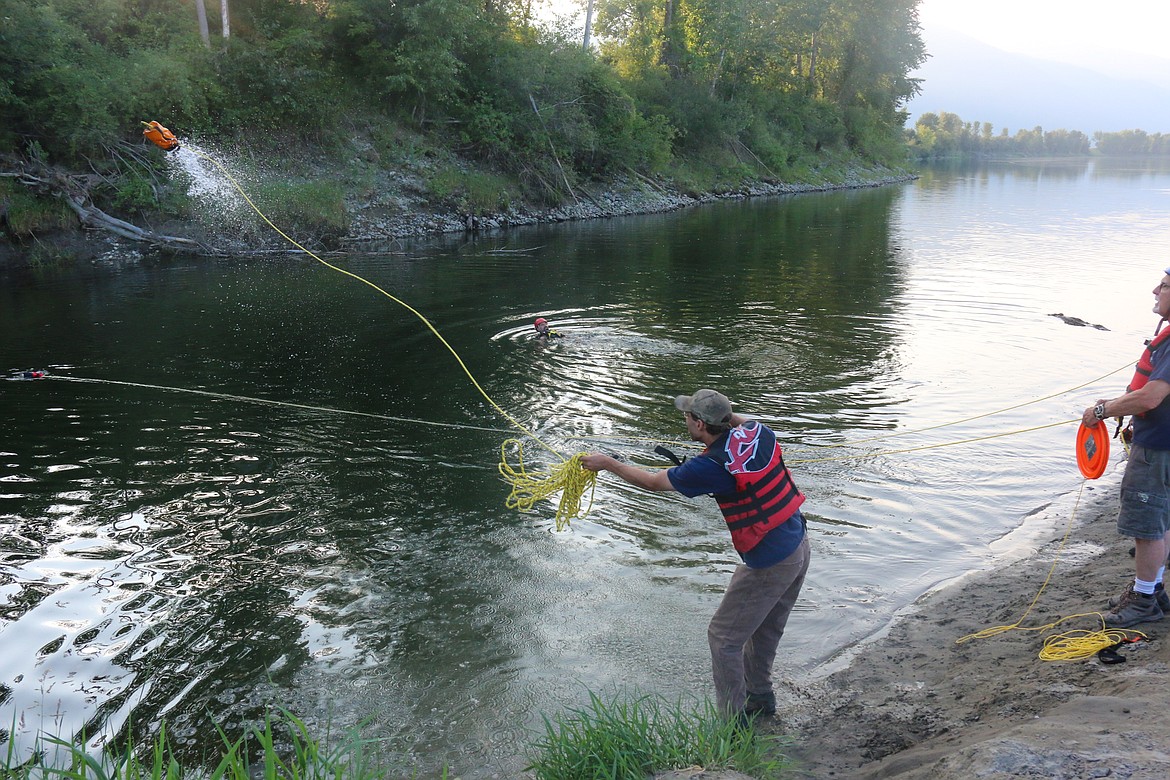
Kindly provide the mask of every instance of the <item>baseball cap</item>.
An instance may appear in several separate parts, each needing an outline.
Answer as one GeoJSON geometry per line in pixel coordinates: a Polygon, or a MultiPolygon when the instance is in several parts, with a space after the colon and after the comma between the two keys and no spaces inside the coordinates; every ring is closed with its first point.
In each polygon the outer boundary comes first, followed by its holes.
{"type": "Polygon", "coordinates": [[[716,425],[724,425],[728,423],[732,415],[732,405],[728,398],[719,392],[709,389],[700,389],[692,395],[681,395],[676,397],[674,406],[681,411],[687,412],[709,424],[716,425]]]}

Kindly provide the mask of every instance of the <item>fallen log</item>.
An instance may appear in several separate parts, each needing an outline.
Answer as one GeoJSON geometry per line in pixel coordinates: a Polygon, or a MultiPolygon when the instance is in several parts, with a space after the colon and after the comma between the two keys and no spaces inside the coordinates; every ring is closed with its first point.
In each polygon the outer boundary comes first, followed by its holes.
{"type": "Polygon", "coordinates": [[[201,242],[186,238],[161,234],[137,226],[108,214],[93,204],[88,193],[96,177],[89,175],[70,174],[51,169],[42,164],[7,158],[3,160],[7,170],[0,170],[0,176],[14,178],[17,182],[39,194],[63,198],[66,203],[77,215],[82,226],[106,231],[130,240],[146,243],[158,248],[209,255],[221,255],[226,253],[209,247],[201,242]]]}

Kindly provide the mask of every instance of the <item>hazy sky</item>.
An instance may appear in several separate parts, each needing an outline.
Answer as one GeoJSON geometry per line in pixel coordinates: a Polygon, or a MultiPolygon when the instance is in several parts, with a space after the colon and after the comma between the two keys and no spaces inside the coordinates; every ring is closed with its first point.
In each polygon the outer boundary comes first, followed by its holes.
{"type": "MultiPolygon", "coordinates": [[[[920,21],[925,31],[936,25],[952,28],[998,48],[1043,57],[1090,57],[1103,52],[1133,52],[1160,57],[1170,56],[1167,36],[1170,32],[1170,0],[923,0],[920,4],[920,21]]],[[[545,11],[580,14],[582,22],[584,2],[578,0],[546,0],[545,11]]]]}
{"type": "Polygon", "coordinates": [[[1170,0],[1011,0],[924,0],[920,5],[920,23],[926,33],[935,25],[955,29],[997,48],[1042,57],[1067,57],[1075,54],[1089,66],[1091,58],[1104,53],[1130,52],[1165,58],[1170,52],[1167,35],[1170,30],[1170,0]]]}

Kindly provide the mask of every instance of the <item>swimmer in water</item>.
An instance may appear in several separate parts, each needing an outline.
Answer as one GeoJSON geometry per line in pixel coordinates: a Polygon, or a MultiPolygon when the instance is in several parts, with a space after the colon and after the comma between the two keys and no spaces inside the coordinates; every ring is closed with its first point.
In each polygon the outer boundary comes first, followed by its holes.
{"type": "Polygon", "coordinates": [[[534,338],[545,340],[560,339],[564,336],[550,328],[546,319],[541,317],[536,319],[534,323],[534,327],[536,332],[534,338]]]}

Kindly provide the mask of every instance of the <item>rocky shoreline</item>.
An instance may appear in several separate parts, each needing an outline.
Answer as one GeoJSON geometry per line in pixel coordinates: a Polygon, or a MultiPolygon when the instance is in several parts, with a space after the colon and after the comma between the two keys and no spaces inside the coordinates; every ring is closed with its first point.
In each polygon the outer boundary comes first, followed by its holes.
{"type": "Polygon", "coordinates": [[[661,213],[717,201],[881,186],[916,179],[916,174],[879,167],[870,169],[852,169],[843,181],[806,184],[754,182],[732,190],[692,195],[644,178],[624,177],[606,183],[604,188],[580,188],[577,202],[546,209],[513,209],[490,215],[470,215],[430,210],[421,198],[406,196],[407,187],[386,187],[375,197],[354,205],[351,232],[342,242],[347,246],[361,246],[383,241],[469,231],[490,231],[529,225],[661,213]]]}
{"type": "MultiPolygon", "coordinates": [[[[423,242],[453,235],[486,234],[522,226],[662,213],[717,201],[874,187],[916,179],[916,173],[879,166],[864,168],[854,166],[839,180],[826,180],[819,183],[750,182],[726,191],[691,194],[666,183],[632,175],[576,188],[573,202],[550,208],[516,207],[490,214],[468,214],[435,207],[420,178],[406,172],[384,172],[368,195],[349,199],[346,204],[350,222],[347,233],[329,246],[307,240],[297,242],[318,253],[375,252],[401,248],[403,242],[423,242]]],[[[81,227],[38,237],[32,242],[14,242],[0,237],[0,264],[13,268],[29,264],[34,251],[39,255],[81,261],[132,257],[151,251],[184,251],[131,239],[90,227],[81,227]]],[[[150,234],[196,243],[203,248],[190,253],[217,256],[296,251],[276,233],[267,229],[239,234],[196,222],[171,221],[151,226],[150,234]]]]}

